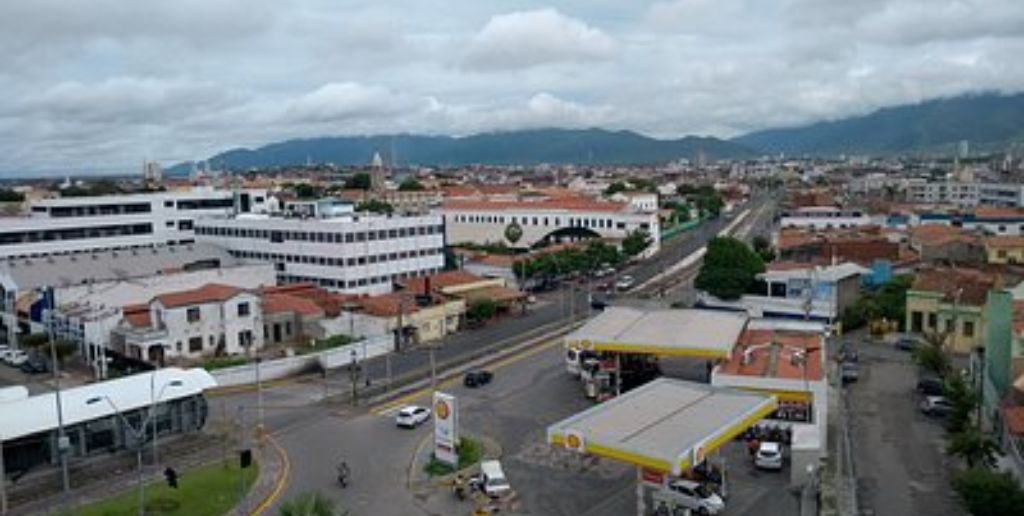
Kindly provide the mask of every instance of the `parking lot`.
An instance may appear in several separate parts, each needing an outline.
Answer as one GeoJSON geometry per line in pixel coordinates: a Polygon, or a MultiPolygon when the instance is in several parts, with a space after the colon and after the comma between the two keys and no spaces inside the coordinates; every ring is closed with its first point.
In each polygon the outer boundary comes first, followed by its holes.
{"type": "Polygon", "coordinates": [[[910,353],[898,350],[889,345],[868,342],[854,336],[859,353],[860,377],[858,382],[850,385],[846,392],[850,409],[850,430],[853,441],[853,459],[858,488],[858,501],[862,514],[891,515],[924,514],[941,516],[963,514],[949,484],[949,466],[945,451],[945,434],[940,421],[921,414],[918,408],[919,397],[914,390],[917,377],[910,353]]]}

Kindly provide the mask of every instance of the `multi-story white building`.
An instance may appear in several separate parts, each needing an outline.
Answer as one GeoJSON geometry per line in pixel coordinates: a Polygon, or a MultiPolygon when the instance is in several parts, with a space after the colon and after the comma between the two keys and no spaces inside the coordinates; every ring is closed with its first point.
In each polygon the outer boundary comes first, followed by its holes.
{"type": "Polygon", "coordinates": [[[261,298],[258,294],[232,286],[217,284],[209,284],[197,289],[160,295],[151,300],[144,309],[126,312],[124,322],[112,332],[112,348],[127,356],[156,363],[163,363],[166,359],[181,358],[194,359],[206,356],[233,355],[254,352],[262,348],[264,343],[261,298]]]}
{"type": "Polygon", "coordinates": [[[951,204],[963,208],[972,208],[978,206],[984,206],[1014,208],[1024,207],[1024,184],[1012,183],[995,183],[948,181],[929,182],[924,179],[915,179],[910,181],[907,188],[907,200],[912,203],[921,204],[951,204]]]}
{"type": "Polygon", "coordinates": [[[643,255],[648,256],[658,251],[660,243],[660,231],[657,211],[638,211],[629,204],[599,201],[582,198],[530,201],[454,200],[445,202],[442,207],[447,242],[451,244],[467,243],[492,244],[502,243],[514,247],[526,248],[552,243],[577,241],[592,238],[599,238],[620,241],[633,232],[642,231],[649,235],[652,242],[643,255]]]}
{"type": "Polygon", "coordinates": [[[196,221],[196,237],[198,241],[213,243],[226,248],[236,257],[275,263],[279,283],[313,283],[333,291],[376,294],[391,292],[394,281],[436,273],[444,267],[444,228],[440,215],[393,217],[359,214],[320,219],[285,218],[254,215],[224,218],[207,218],[196,221]]]}
{"type": "Polygon", "coordinates": [[[73,252],[153,246],[163,244],[189,243],[195,239],[193,229],[196,219],[206,216],[239,213],[262,213],[268,211],[267,192],[257,190],[236,192],[210,189],[195,189],[190,191],[49,199],[37,201],[31,204],[29,217],[5,218],[0,225],[0,257],[35,257],[73,252]]]}
{"type": "Polygon", "coordinates": [[[816,206],[799,208],[795,210],[784,211],[780,218],[780,227],[785,228],[796,228],[818,230],[824,230],[861,227],[873,224],[872,218],[862,210],[850,209],[844,209],[828,206],[816,206]]]}

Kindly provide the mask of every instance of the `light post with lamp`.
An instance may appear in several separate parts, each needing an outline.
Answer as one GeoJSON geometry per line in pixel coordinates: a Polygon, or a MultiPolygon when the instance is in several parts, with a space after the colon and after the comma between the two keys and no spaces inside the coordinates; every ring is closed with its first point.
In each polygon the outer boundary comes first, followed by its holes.
{"type": "MultiPolygon", "coordinates": [[[[143,462],[143,443],[147,426],[154,413],[152,405],[146,419],[142,421],[138,428],[132,425],[109,396],[103,395],[90,398],[86,401],[87,406],[105,401],[109,404],[136,442],[137,468],[137,481],[139,497],[138,515],[145,515],[145,492],[143,462]]],[[[163,386],[157,396],[153,398],[153,404],[162,397],[167,387],[180,387],[183,383],[179,380],[172,380],[163,386]]]]}

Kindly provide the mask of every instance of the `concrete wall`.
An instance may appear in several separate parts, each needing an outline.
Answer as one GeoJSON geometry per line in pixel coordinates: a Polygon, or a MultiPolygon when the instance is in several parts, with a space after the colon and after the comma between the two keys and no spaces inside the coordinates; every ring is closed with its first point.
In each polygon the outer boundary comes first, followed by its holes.
{"type": "MultiPolygon", "coordinates": [[[[352,352],[355,351],[357,360],[362,361],[393,351],[393,340],[389,337],[368,339],[322,352],[263,361],[260,365],[259,375],[262,382],[289,377],[319,368],[333,369],[346,366],[352,361],[352,352]]],[[[220,387],[254,384],[256,380],[256,364],[251,363],[242,365],[210,371],[220,387]]]]}

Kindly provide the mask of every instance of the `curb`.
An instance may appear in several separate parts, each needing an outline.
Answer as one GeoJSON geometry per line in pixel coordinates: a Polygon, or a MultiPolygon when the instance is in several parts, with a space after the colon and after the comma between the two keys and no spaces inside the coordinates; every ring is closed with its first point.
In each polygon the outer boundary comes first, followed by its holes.
{"type": "Polygon", "coordinates": [[[281,497],[290,480],[291,468],[290,460],[287,453],[271,435],[267,435],[267,440],[274,449],[281,461],[282,468],[279,474],[273,490],[260,503],[255,509],[247,513],[251,516],[257,516],[262,514],[281,497]]]}

